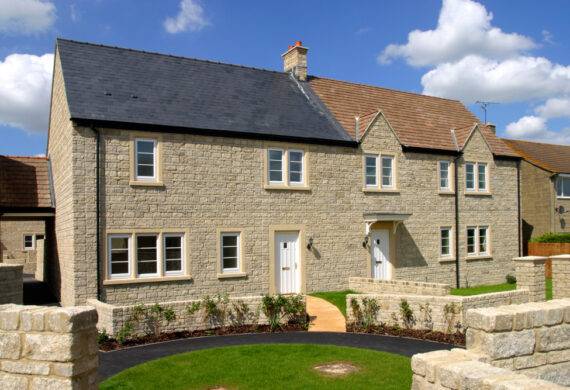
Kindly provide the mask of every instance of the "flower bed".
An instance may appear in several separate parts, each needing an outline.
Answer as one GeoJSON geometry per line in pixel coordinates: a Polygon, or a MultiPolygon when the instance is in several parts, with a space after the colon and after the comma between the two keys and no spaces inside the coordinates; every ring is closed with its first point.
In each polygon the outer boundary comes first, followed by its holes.
{"type": "Polygon", "coordinates": [[[366,329],[355,325],[356,324],[347,324],[347,332],[356,333],[364,333],[371,334],[388,335],[400,337],[405,337],[432,341],[453,344],[459,346],[465,346],[465,334],[458,331],[454,333],[446,333],[442,332],[418,329],[408,329],[394,326],[390,326],[386,324],[373,325],[366,329]]]}

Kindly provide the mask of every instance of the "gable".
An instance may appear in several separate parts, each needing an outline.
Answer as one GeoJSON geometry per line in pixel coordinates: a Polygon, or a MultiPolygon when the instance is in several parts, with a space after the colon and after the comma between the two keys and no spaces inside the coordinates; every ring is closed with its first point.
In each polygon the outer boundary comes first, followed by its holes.
{"type": "Polygon", "coordinates": [[[462,151],[464,160],[469,161],[493,161],[493,153],[479,126],[475,126],[471,132],[464,145],[462,151]]]}

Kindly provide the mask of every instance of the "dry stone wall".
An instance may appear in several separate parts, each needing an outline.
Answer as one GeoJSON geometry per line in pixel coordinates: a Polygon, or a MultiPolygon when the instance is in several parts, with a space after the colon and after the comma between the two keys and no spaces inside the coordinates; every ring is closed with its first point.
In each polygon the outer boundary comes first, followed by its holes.
{"type": "Polygon", "coordinates": [[[0,382],[4,389],[48,390],[53,389],[63,390],[68,389],[97,389],[98,350],[97,345],[97,313],[92,307],[75,307],[65,308],[15,305],[0,305],[0,382]]]}
{"type": "Polygon", "coordinates": [[[12,264],[14,265],[0,264],[0,304],[5,304],[10,303],[21,304],[23,301],[23,265],[12,264]]]}
{"type": "Polygon", "coordinates": [[[449,295],[451,289],[449,284],[429,283],[401,280],[381,280],[369,278],[351,277],[349,280],[349,289],[361,293],[375,293],[388,294],[393,293],[397,294],[401,293],[406,294],[429,295],[442,296],[449,295]]]}

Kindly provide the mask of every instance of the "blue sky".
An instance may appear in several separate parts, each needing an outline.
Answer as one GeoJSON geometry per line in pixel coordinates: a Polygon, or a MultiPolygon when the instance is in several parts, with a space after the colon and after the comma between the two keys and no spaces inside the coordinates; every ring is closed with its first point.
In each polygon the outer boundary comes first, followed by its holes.
{"type": "Polygon", "coordinates": [[[474,100],[488,100],[500,103],[489,108],[489,119],[496,124],[500,135],[545,141],[570,143],[570,46],[569,1],[533,1],[529,0],[507,1],[440,0],[394,1],[287,1],[173,0],[169,1],[141,0],[0,0],[0,154],[33,155],[44,153],[45,147],[52,57],[56,36],[66,38],[279,70],[282,64],[280,55],[293,40],[301,40],[309,49],[308,65],[310,74],[463,100],[481,118],[482,112],[474,100]]]}

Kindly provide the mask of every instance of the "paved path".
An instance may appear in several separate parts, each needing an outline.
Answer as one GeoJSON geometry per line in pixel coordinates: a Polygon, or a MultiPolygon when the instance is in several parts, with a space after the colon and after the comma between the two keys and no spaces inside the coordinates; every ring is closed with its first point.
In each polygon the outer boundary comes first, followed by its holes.
{"type": "Polygon", "coordinates": [[[436,350],[447,350],[454,347],[448,344],[419,340],[380,335],[326,332],[289,332],[287,333],[268,333],[222,336],[213,336],[183,339],[125,349],[116,351],[99,353],[99,379],[103,380],[124,370],[147,361],[175,354],[218,347],[258,344],[318,344],[344,346],[369,349],[388,352],[406,356],[436,350]]]}
{"type": "Polygon", "coordinates": [[[345,318],[338,308],[329,302],[323,299],[306,295],[306,301],[307,311],[311,319],[311,322],[309,328],[309,332],[346,332],[346,323],[345,318]]]}

